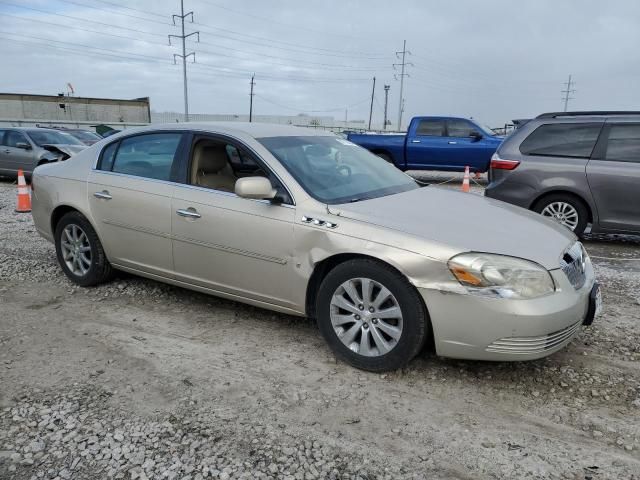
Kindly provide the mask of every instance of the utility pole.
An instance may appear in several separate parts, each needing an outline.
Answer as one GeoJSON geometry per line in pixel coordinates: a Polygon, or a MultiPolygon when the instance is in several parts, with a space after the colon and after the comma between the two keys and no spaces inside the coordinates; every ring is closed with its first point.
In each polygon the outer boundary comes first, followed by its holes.
{"type": "Polygon", "coordinates": [[[181,15],[172,15],[173,24],[175,25],[176,18],[179,18],[181,23],[181,35],[168,35],[169,41],[169,45],[171,45],[171,38],[174,37],[182,40],[182,54],[174,54],[174,65],[176,62],[176,58],[182,58],[183,68],[184,105],[185,121],[189,121],[188,99],[187,76],[187,72],[186,61],[189,56],[193,56],[193,61],[195,64],[195,52],[186,53],[186,39],[193,35],[197,35],[197,41],[200,41],[199,33],[198,31],[185,34],[185,18],[191,15],[191,23],[193,23],[193,12],[191,11],[185,14],[184,9],[184,0],[180,0],[181,8],[181,15]]]}
{"type": "Polygon", "coordinates": [[[387,125],[388,97],[390,86],[391,85],[384,85],[385,96],[384,111],[384,120],[383,129],[386,130],[387,125]]]}
{"type": "Polygon", "coordinates": [[[371,129],[372,115],[373,105],[374,101],[375,89],[376,79],[374,75],[373,80],[373,84],[371,97],[370,112],[369,118],[368,129],[369,130],[371,129]]]}
{"type": "Polygon", "coordinates": [[[409,76],[409,74],[405,73],[405,67],[410,65],[413,66],[413,64],[409,62],[406,62],[406,55],[411,53],[406,48],[406,39],[403,42],[403,50],[399,52],[395,52],[398,59],[401,59],[401,63],[393,64],[394,70],[397,66],[401,67],[400,75],[394,75],[397,81],[398,76],[400,77],[400,91],[398,113],[398,130],[401,131],[402,121],[403,103],[404,105],[403,90],[404,78],[409,76]]]}
{"type": "Polygon", "coordinates": [[[571,88],[576,83],[572,81],[572,76],[570,73],[568,80],[569,81],[564,83],[565,86],[566,84],[566,89],[561,91],[564,95],[564,112],[567,112],[568,108],[568,102],[574,98],[569,95],[576,92],[576,90],[571,88]]]}
{"type": "Polygon", "coordinates": [[[253,101],[254,94],[255,78],[255,74],[252,74],[251,80],[250,83],[250,107],[249,118],[249,122],[252,122],[253,101]]]}

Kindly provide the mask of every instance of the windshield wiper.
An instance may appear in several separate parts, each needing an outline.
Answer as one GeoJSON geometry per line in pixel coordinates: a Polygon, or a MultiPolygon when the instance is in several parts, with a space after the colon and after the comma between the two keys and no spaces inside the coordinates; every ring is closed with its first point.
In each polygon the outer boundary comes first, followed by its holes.
{"type": "Polygon", "coordinates": [[[349,203],[354,203],[364,200],[364,198],[351,198],[353,199],[349,200],[349,203]]]}

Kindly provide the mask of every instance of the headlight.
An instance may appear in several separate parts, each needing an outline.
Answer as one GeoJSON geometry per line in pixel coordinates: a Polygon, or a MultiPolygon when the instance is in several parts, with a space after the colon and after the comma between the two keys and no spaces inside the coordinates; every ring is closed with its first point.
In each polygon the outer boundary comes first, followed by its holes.
{"type": "Polygon", "coordinates": [[[471,293],[498,298],[525,299],[537,298],[555,292],[555,285],[549,272],[544,268],[536,263],[518,258],[494,254],[478,253],[471,252],[458,255],[450,259],[448,263],[449,268],[458,281],[471,293]]]}

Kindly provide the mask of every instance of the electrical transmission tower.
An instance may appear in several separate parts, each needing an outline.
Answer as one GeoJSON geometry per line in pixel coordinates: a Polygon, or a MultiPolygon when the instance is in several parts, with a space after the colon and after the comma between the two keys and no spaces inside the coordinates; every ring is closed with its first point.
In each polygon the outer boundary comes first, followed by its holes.
{"type": "Polygon", "coordinates": [[[406,66],[413,66],[413,64],[406,61],[406,56],[407,54],[411,55],[411,52],[406,49],[406,39],[403,42],[403,51],[395,52],[398,59],[401,59],[401,63],[393,64],[393,68],[396,69],[397,66],[401,67],[400,74],[393,76],[396,80],[400,77],[400,94],[399,98],[398,121],[398,130],[401,131],[402,121],[402,115],[404,108],[403,86],[404,82],[404,78],[410,76],[405,71],[406,66]]]}
{"type": "Polygon", "coordinates": [[[191,17],[191,23],[193,23],[193,11],[185,13],[184,10],[184,0],[180,0],[181,8],[181,15],[173,14],[172,19],[175,26],[175,19],[179,17],[181,24],[181,35],[168,35],[169,39],[169,45],[171,45],[171,37],[181,39],[182,43],[182,54],[174,54],[174,64],[177,63],[175,58],[182,58],[183,68],[184,107],[185,117],[185,122],[189,121],[188,99],[187,76],[187,72],[186,61],[189,56],[193,56],[193,61],[195,64],[195,52],[186,53],[186,39],[193,35],[197,35],[197,41],[200,42],[199,31],[188,33],[190,34],[185,34],[185,18],[189,16],[191,17]]]}
{"type": "Polygon", "coordinates": [[[391,85],[384,85],[385,96],[384,111],[384,120],[383,129],[386,130],[388,119],[387,121],[388,101],[388,97],[390,86],[391,85]]]}
{"type": "Polygon", "coordinates": [[[251,78],[250,85],[250,107],[249,118],[249,122],[252,122],[253,102],[254,93],[255,79],[255,74],[253,74],[251,78]]]}
{"type": "Polygon", "coordinates": [[[565,86],[566,84],[566,89],[562,90],[561,92],[564,96],[564,112],[567,112],[569,100],[571,100],[575,97],[571,97],[569,96],[577,91],[571,87],[575,85],[575,82],[572,81],[572,76],[570,73],[568,80],[569,81],[564,83],[565,86]]]}

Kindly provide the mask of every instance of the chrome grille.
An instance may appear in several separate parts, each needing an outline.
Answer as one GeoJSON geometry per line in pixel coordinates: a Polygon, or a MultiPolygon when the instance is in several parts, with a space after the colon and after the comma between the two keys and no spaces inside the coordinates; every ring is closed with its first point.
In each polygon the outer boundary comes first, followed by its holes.
{"type": "Polygon", "coordinates": [[[542,353],[546,351],[562,345],[564,343],[569,341],[579,329],[581,322],[576,322],[575,324],[558,331],[543,336],[535,337],[508,337],[495,341],[486,348],[487,352],[514,354],[529,354],[542,353]]]}
{"type": "Polygon", "coordinates": [[[586,280],[585,271],[587,255],[581,243],[577,242],[570,248],[569,248],[563,256],[560,263],[562,269],[572,286],[577,290],[583,287],[586,280]]]}

